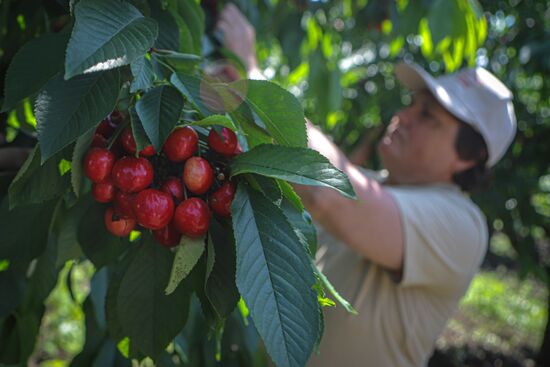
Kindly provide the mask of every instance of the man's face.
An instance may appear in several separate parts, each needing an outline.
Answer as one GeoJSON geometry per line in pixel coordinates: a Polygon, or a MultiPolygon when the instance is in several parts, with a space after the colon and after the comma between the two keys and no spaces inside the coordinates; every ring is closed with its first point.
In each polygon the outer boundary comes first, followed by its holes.
{"type": "Polygon", "coordinates": [[[413,100],[411,104],[393,116],[384,136],[377,146],[383,164],[389,173],[389,182],[400,184],[425,184],[439,182],[451,182],[452,174],[467,168],[468,163],[460,160],[454,148],[455,140],[459,126],[459,121],[441,106],[429,91],[420,91],[413,96],[413,100]]]}

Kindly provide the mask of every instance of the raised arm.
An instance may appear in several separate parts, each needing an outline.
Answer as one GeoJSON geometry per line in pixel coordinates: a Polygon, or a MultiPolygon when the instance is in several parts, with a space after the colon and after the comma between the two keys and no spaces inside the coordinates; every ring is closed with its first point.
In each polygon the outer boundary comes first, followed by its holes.
{"type": "Polygon", "coordinates": [[[330,189],[308,186],[295,185],[295,189],[314,218],[319,223],[334,236],[365,258],[391,270],[398,271],[402,269],[404,249],[404,239],[399,210],[393,197],[375,180],[368,178],[351,163],[345,156],[325,135],[308,122],[307,127],[310,148],[315,149],[328,158],[332,164],[347,174],[359,200],[350,200],[330,189]]]}
{"type": "Polygon", "coordinates": [[[239,57],[246,67],[248,77],[254,79],[265,79],[258,66],[255,46],[256,40],[256,36],[254,28],[234,4],[228,3],[221,12],[216,27],[223,32],[223,42],[225,47],[239,57]]]}

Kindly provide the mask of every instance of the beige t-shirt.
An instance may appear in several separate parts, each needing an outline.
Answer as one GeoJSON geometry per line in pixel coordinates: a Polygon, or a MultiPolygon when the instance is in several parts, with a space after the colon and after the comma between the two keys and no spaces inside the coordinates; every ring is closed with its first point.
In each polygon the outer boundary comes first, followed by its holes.
{"type": "Polygon", "coordinates": [[[486,252],[488,237],[485,217],[474,203],[453,184],[439,184],[429,186],[407,187],[403,186],[385,187],[394,196],[400,210],[405,242],[403,277],[398,281],[395,275],[374,264],[370,263],[319,228],[317,263],[337,290],[348,300],[360,314],[356,315],[348,314],[341,306],[324,309],[325,331],[320,347],[320,355],[312,355],[307,367],[343,366],[348,367],[366,366],[385,367],[425,366],[433,350],[435,341],[456,309],[459,301],[466,291],[486,252]]]}

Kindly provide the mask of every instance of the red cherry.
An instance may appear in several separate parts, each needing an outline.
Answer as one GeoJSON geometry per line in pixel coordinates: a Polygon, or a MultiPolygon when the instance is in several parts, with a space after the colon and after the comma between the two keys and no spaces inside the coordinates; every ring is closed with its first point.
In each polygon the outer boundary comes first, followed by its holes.
{"type": "Polygon", "coordinates": [[[116,125],[113,125],[110,120],[107,118],[101,121],[96,129],[96,134],[101,134],[104,138],[108,138],[112,135],[116,128],[116,125]]]}
{"type": "Polygon", "coordinates": [[[163,147],[163,151],[169,160],[175,162],[181,162],[187,159],[193,155],[197,148],[199,139],[196,131],[190,127],[176,128],[168,137],[163,147]]]}
{"type": "Polygon", "coordinates": [[[223,127],[222,132],[223,139],[213,128],[208,135],[208,143],[211,148],[218,153],[225,155],[232,155],[236,149],[237,143],[237,138],[234,132],[230,129],[223,127]]]}
{"type": "Polygon", "coordinates": [[[106,138],[103,135],[96,133],[93,138],[93,139],[91,143],[91,147],[94,147],[105,148],[108,146],[108,142],[106,138]]]}
{"type": "MultiPolygon", "coordinates": [[[[131,154],[135,155],[137,147],[136,142],[133,136],[131,128],[127,127],[121,134],[120,138],[123,146],[126,151],[131,154]]],[[[139,152],[139,155],[143,157],[153,156],[155,153],[154,147],[151,145],[149,145],[139,152]]]]}
{"type": "Polygon", "coordinates": [[[119,111],[115,110],[108,116],[108,120],[110,121],[113,126],[117,127],[124,119],[124,115],[119,111]]]}
{"type": "Polygon", "coordinates": [[[208,162],[204,158],[198,157],[192,157],[186,161],[183,173],[183,181],[187,188],[193,193],[199,195],[208,191],[213,182],[213,171],[208,162]]]}
{"type": "Polygon", "coordinates": [[[149,157],[155,155],[156,152],[155,151],[153,145],[149,145],[145,147],[140,151],[139,155],[145,157],[149,157]]]}
{"type": "Polygon", "coordinates": [[[209,200],[209,204],[211,208],[214,213],[221,217],[229,217],[231,214],[231,204],[235,194],[235,185],[231,182],[225,182],[220,188],[210,195],[209,200]]]}
{"type": "Polygon", "coordinates": [[[174,203],[169,194],[155,189],[147,189],[138,193],[134,201],[134,210],[138,223],[142,226],[149,229],[160,229],[168,225],[168,223],[172,220],[174,212],[174,203]]]}
{"type": "Polygon", "coordinates": [[[135,228],[136,222],[134,219],[117,217],[114,213],[113,208],[108,208],[105,213],[104,218],[105,225],[108,231],[114,235],[120,237],[125,237],[129,235],[131,231],[135,228]]]}
{"type": "Polygon", "coordinates": [[[92,184],[92,194],[95,200],[99,202],[104,203],[110,202],[114,199],[116,190],[111,178],[110,177],[105,180],[101,182],[92,184]]]}
{"type": "Polygon", "coordinates": [[[166,179],[166,180],[162,185],[160,190],[169,194],[178,202],[184,199],[184,190],[182,182],[178,178],[174,177],[170,177],[166,179]]]}
{"type": "Polygon", "coordinates": [[[107,149],[94,147],[89,150],[86,155],[83,162],[84,171],[86,176],[93,182],[100,182],[106,179],[111,173],[115,159],[114,155],[107,149]]]}
{"type": "Polygon", "coordinates": [[[127,156],[116,161],[112,170],[112,175],[114,183],[120,190],[131,193],[140,191],[148,187],[153,182],[153,168],[150,162],[146,159],[127,156]]]}
{"type": "Polygon", "coordinates": [[[170,223],[166,226],[158,230],[153,230],[152,232],[156,240],[162,245],[166,247],[174,247],[178,245],[180,241],[181,237],[181,233],[176,230],[172,223],[170,223]]]}
{"type": "Polygon", "coordinates": [[[234,151],[233,150],[232,156],[235,156],[240,154],[243,153],[243,149],[239,142],[237,142],[237,144],[234,151]]]}
{"type": "Polygon", "coordinates": [[[133,203],[136,195],[132,194],[126,193],[122,191],[117,191],[115,195],[114,202],[114,210],[117,215],[124,218],[130,218],[135,219],[135,215],[133,211],[133,203]]]}
{"type": "Polygon", "coordinates": [[[177,206],[174,216],[173,223],[176,229],[181,233],[190,237],[199,237],[205,234],[208,230],[209,221],[211,216],[210,212],[206,203],[199,198],[191,198],[184,201],[177,206]]]}

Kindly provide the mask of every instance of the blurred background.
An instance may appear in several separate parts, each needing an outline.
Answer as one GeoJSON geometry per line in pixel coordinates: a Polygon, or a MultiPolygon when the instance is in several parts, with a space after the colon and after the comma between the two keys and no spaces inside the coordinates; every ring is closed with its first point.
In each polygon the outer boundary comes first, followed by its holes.
{"type": "MultiPolygon", "coordinates": [[[[350,152],[364,139],[377,140],[392,115],[411,99],[393,76],[394,63],[400,60],[414,61],[422,65],[434,75],[451,72],[465,66],[482,65],[500,78],[513,91],[518,122],[518,134],[506,156],[496,167],[491,189],[473,196],[487,217],[491,234],[490,246],[481,271],[462,300],[459,309],[437,342],[437,349],[430,366],[535,366],[550,366],[550,329],[548,322],[550,273],[550,0],[325,0],[239,0],[234,2],[256,28],[260,66],[267,77],[288,89],[302,102],[306,115],[332,137],[345,151],[350,152]]],[[[83,348],[85,332],[83,310],[94,268],[90,263],[66,263],[55,289],[46,300],[46,311],[31,364],[45,366],[66,366],[83,348]]],[[[0,86],[2,91],[5,71],[17,49],[27,40],[37,35],[63,26],[68,20],[61,10],[70,1],[2,0],[0,5],[0,86]]],[[[0,145],[31,145],[35,123],[31,103],[27,100],[9,114],[0,114],[0,131],[5,139],[0,145]]],[[[202,0],[206,18],[206,36],[203,42],[203,53],[209,63],[233,57],[220,47],[220,35],[213,29],[217,15],[227,1],[202,0]]],[[[381,168],[374,147],[367,154],[367,167],[381,168]]],[[[146,0],[132,0],[139,7],[146,0]]]]}

